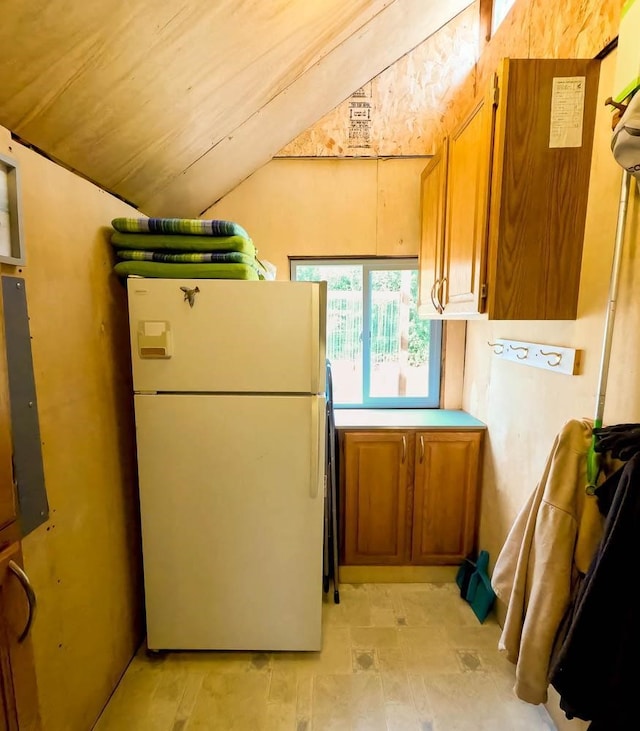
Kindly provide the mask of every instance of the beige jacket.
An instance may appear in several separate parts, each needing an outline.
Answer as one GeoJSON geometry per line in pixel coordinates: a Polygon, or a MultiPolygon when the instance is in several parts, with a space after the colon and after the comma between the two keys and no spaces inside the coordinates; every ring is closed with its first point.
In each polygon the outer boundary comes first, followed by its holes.
{"type": "Polygon", "coordinates": [[[492,576],[492,585],[499,599],[507,604],[507,612],[498,647],[516,667],[515,695],[526,702],[537,704],[547,701],[549,665],[555,637],[570,600],[572,586],[578,571],[585,574],[602,535],[604,521],[598,510],[595,498],[586,495],[586,457],[591,441],[593,422],[588,420],[570,420],[556,437],[540,482],[516,518],[496,562],[492,576]]]}

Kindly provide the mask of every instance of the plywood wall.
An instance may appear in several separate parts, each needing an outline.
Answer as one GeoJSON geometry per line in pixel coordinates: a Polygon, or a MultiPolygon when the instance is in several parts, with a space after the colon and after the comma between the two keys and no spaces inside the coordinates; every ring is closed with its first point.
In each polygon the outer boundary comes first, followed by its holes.
{"type": "Polygon", "coordinates": [[[623,0],[570,0],[560,3],[543,0],[518,0],[479,59],[479,2],[474,3],[445,26],[367,84],[281,150],[278,156],[346,157],[355,156],[365,157],[434,154],[444,134],[459,123],[477,94],[483,89],[501,58],[592,57],[616,37],[623,0]]]}
{"type": "Polygon", "coordinates": [[[468,85],[469,74],[473,75],[478,45],[478,3],[476,2],[421,44],[360,89],[355,90],[351,97],[281,150],[278,156],[336,156],[340,157],[361,156],[365,157],[433,154],[446,112],[461,88],[468,85]]]}
{"type": "MultiPolygon", "coordinates": [[[[603,101],[611,95],[616,52],[606,57],[602,64],[577,321],[561,322],[498,322],[474,321],[468,322],[463,407],[488,424],[480,526],[480,545],[491,553],[492,565],[515,518],[537,484],[556,434],[569,418],[592,418],[595,413],[599,368],[620,188],[621,171],[610,154],[611,114],[603,101]],[[565,376],[509,362],[495,357],[487,344],[498,337],[574,347],[585,351],[580,376],[565,376]]],[[[480,59],[478,66],[478,86],[485,84],[497,61],[504,56],[545,57],[594,57],[616,36],[622,1],[567,0],[564,4],[550,0],[518,1],[480,59]]],[[[634,190],[623,263],[612,360],[604,422],[640,421],[640,382],[637,363],[640,357],[640,318],[637,295],[640,273],[637,250],[640,239],[638,196],[634,190]]],[[[548,708],[560,730],[584,729],[587,725],[578,720],[568,721],[558,706],[557,694],[551,692],[548,708]]],[[[499,617],[505,609],[499,605],[499,617]]]]}
{"type": "Polygon", "coordinates": [[[3,265],[3,273],[25,277],[46,484],[51,518],[23,540],[24,563],[38,596],[38,612],[32,635],[44,731],[87,731],[92,725],[141,639],[141,591],[132,404],[125,288],[111,275],[112,259],[106,231],[113,217],[135,215],[131,208],[96,187],[32,151],[12,142],[5,130],[0,128],[0,151],[18,160],[21,169],[26,265],[18,269],[3,265]]]}
{"type": "Polygon", "coordinates": [[[429,160],[425,157],[386,160],[276,159],[262,168],[202,215],[206,217],[229,219],[241,223],[253,238],[260,258],[265,258],[277,266],[279,279],[289,279],[289,256],[418,256],[420,226],[419,197],[420,175],[429,160]]]}

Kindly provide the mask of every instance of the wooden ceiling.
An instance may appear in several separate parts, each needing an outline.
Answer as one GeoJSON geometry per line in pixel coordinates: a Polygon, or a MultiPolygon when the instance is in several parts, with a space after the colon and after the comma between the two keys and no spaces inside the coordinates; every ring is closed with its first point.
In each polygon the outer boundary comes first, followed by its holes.
{"type": "Polygon", "coordinates": [[[137,206],[146,215],[193,217],[199,215],[362,85],[409,52],[473,1],[463,0],[194,0],[3,0],[0,21],[0,124],[49,156],[137,206]]]}

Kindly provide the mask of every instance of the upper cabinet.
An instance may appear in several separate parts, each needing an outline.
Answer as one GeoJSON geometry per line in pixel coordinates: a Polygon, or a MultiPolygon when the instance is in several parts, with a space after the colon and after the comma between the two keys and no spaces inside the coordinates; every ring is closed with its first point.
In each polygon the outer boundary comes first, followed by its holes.
{"type": "Polygon", "coordinates": [[[442,314],[443,310],[439,300],[442,283],[442,273],[441,269],[443,253],[447,154],[448,142],[446,138],[441,146],[421,175],[421,229],[419,259],[419,288],[418,305],[422,316],[438,314],[442,314]]]}
{"type": "Polygon", "coordinates": [[[599,72],[598,60],[505,59],[486,91],[460,125],[452,132],[422,175],[422,216],[420,262],[420,314],[425,317],[462,318],[483,315],[499,320],[568,319],[576,318],[599,72]]]}

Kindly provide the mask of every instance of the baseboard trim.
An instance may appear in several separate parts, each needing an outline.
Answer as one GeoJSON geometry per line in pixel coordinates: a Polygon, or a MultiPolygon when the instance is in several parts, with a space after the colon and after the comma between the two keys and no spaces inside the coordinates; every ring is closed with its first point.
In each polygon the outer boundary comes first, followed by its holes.
{"type": "Polygon", "coordinates": [[[454,582],[458,567],[454,566],[339,566],[340,583],[447,583],[454,582]]]}

